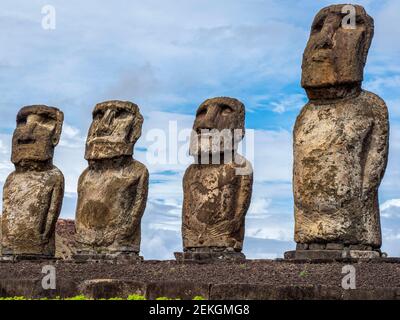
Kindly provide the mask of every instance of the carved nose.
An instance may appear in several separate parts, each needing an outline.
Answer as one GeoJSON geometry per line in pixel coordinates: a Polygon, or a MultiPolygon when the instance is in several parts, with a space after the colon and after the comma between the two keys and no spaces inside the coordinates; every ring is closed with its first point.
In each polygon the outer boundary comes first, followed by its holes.
{"type": "Polygon", "coordinates": [[[213,129],[214,128],[210,125],[204,124],[204,123],[200,125],[197,128],[197,132],[200,133],[202,132],[200,131],[204,131],[208,130],[209,131],[213,129]]]}
{"type": "Polygon", "coordinates": [[[334,15],[327,17],[327,18],[321,31],[319,34],[319,39],[318,39],[316,44],[316,48],[323,49],[329,49],[333,47],[333,38],[336,31],[340,26],[341,20],[341,18],[335,15],[334,15]]]}
{"type": "Polygon", "coordinates": [[[107,110],[106,112],[100,121],[97,130],[97,135],[99,136],[103,136],[108,135],[111,133],[112,129],[111,127],[114,116],[114,111],[112,110],[107,110]]]}
{"type": "Polygon", "coordinates": [[[198,127],[197,125],[198,131],[202,129],[205,130],[211,130],[216,128],[217,114],[217,110],[214,110],[216,109],[209,107],[211,108],[208,108],[207,112],[202,120],[198,125],[198,127]]]}
{"type": "Polygon", "coordinates": [[[319,49],[331,49],[333,46],[333,42],[331,36],[326,32],[323,33],[322,32],[319,40],[316,44],[316,48],[319,49]]]}
{"type": "Polygon", "coordinates": [[[26,125],[18,137],[17,141],[19,145],[20,144],[30,144],[35,142],[36,140],[34,135],[33,132],[36,126],[36,124],[31,124],[33,123],[26,125]]]}

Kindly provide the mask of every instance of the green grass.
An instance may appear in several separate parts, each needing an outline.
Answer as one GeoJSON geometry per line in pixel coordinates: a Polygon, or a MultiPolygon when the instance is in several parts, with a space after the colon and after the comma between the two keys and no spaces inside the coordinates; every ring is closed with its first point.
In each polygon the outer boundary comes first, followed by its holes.
{"type": "Polygon", "coordinates": [[[299,276],[303,278],[308,276],[308,271],[306,270],[304,270],[300,272],[299,275],[299,276]]]}
{"type": "Polygon", "coordinates": [[[145,300],[147,299],[143,296],[135,294],[131,295],[129,295],[127,299],[128,300],[145,300]]]}
{"type": "Polygon", "coordinates": [[[17,296],[15,297],[8,297],[0,298],[0,300],[28,300],[24,297],[17,296]]]}

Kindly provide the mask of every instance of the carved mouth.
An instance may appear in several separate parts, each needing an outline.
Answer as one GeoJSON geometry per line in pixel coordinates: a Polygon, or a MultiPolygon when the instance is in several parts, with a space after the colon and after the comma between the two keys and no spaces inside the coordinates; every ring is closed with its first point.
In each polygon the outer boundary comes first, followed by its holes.
{"type": "Polygon", "coordinates": [[[212,138],[216,135],[214,133],[214,135],[210,133],[198,133],[198,137],[202,138],[203,139],[212,138]]]}
{"type": "Polygon", "coordinates": [[[104,143],[110,140],[106,138],[110,138],[109,137],[105,137],[99,136],[101,137],[94,137],[90,139],[90,142],[93,143],[104,143]]]}
{"type": "Polygon", "coordinates": [[[319,50],[321,51],[317,51],[314,55],[313,53],[312,60],[314,62],[327,62],[331,61],[331,51],[329,50],[319,50]]]}
{"type": "Polygon", "coordinates": [[[98,136],[96,137],[90,138],[88,141],[89,144],[101,144],[118,143],[128,143],[124,141],[123,138],[114,136],[98,136]]]}
{"type": "Polygon", "coordinates": [[[29,138],[27,139],[18,139],[18,144],[23,145],[33,144],[37,141],[35,139],[29,138]]]}
{"type": "Polygon", "coordinates": [[[201,128],[196,130],[196,133],[199,138],[211,138],[216,135],[216,133],[219,131],[212,131],[209,129],[201,128]]]}

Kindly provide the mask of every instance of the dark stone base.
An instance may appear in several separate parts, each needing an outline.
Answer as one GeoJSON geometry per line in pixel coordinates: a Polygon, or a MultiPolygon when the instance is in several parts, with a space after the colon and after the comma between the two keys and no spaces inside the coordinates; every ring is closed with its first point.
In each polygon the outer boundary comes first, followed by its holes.
{"type": "Polygon", "coordinates": [[[171,299],[192,300],[195,296],[200,296],[207,300],[335,300],[400,300],[400,288],[376,288],[345,290],[338,286],[312,285],[274,286],[263,284],[219,284],[198,283],[182,281],[137,282],[129,280],[109,279],[111,280],[96,279],[77,284],[72,281],[58,281],[56,290],[44,290],[41,285],[41,280],[7,279],[0,279],[0,297],[6,297],[22,296],[33,299],[62,297],[67,298],[82,295],[94,299],[108,299],[117,297],[125,299],[132,294],[144,296],[147,300],[153,300],[163,296],[171,299]]]}
{"type": "Polygon", "coordinates": [[[174,255],[177,261],[183,263],[206,263],[222,261],[246,261],[245,255],[241,252],[234,251],[223,249],[222,250],[206,248],[196,248],[198,249],[183,251],[185,252],[175,252],[174,255]]]}
{"type": "Polygon", "coordinates": [[[10,262],[29,261],[57,261],[61,259],[53,256],[41,255],[3,255],[1,256],[0,257],[0,262],[10,262]]]}
{"type": "Polygon", "coordinates": [[[128,253],[112,253],[114,254],[106,253],[99,254],[82,252],[76,254],[71,257],[76,262],[100,262],[102,261],[114,263],[134,263],[141,262],[145,259],[137,253],[132,252],[128,253]]]}
{"type": "Polygon", "coordinates": [[[289,260],[334,260],[338,261],[348,259],[381,259],[382,255],[380,251],[368,250],[297,250],[293,251],[289,251],[284,253],[284,259],[289,260]]]}
{"type": "Polygon", "coordinates": [[[175,261],[146,261],[142,263],[112,264],[104,260],[97,263],[58,260],[55,264],[57,271],[57,287],[53,290],[45,290],[42,286],[43,275],[42,268],[47,262],[27,261],[0,263],[0,297],[9,297],[22,296],[35,299],[46,297],[50,299],[57,297],[67,298],[79,295],[97,299],[118,297],[124,299],[133,294],[143,296],[147,299],[164,298],[190,300],[197,296],[212,300],[244,300],[248,299],[263,300],[322,300],[326,299],[345,300],[393,300],[400,300],[400,259],[384,258],[358,261],[352,265],[357,269],[356,290],[347,290],[342,287],[343,275],[343,266],[347,265],[349,261],[326,263],[319,263],[314,260],[302,262],[298,260],[270,261],[260,261],[248,260],[244,262],[233,262],[202,264],[180,264],[175,261]]]}

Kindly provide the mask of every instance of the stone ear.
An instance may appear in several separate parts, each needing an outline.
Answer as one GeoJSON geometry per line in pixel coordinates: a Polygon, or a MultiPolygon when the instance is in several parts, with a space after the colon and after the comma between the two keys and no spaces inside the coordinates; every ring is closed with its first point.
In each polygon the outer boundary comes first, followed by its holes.
{"type": "Polygon", "coordinates": [[[130,133],[129,141],[133,144],[135,144],[138,139],[139,139],[142,133],[142,125],[144,120],[142,115],[141,115],[139,111],[137,111],[134,119],[130,133]]]}
{"type": "Polygon", "coordinates": [[[237,129],[234,130],[234,138],[235,148],[237,148],[239,144],[244,138],[245,134],[245,130],[244,127],[239,129],[241,131],[237,131],[237,129]]]}
{"type": "Polygon", "coordinates": [[[366,36],[363,53],[363,59],[364,65],[366,64],[367,60],[368,53],[371,46],[373,35],[374,37],[374,20],[371,16],[367,15],[366,16],[366,36]]]}
{"type": "Polygon", "coordinates": [[[245,128],[243,128],[245,127],[241,128],[242,133],[241,138],[242,141],[245,135],[245,128]]]}
{"type": "Polygon", "coordinates": [[[56,117],[56,125],[54,133],[52,138],[52,142],[53,146],[54,146],[58,145],[61,135],[64,116],[63,112],[61,110],[57,110],[56,117]]]}

